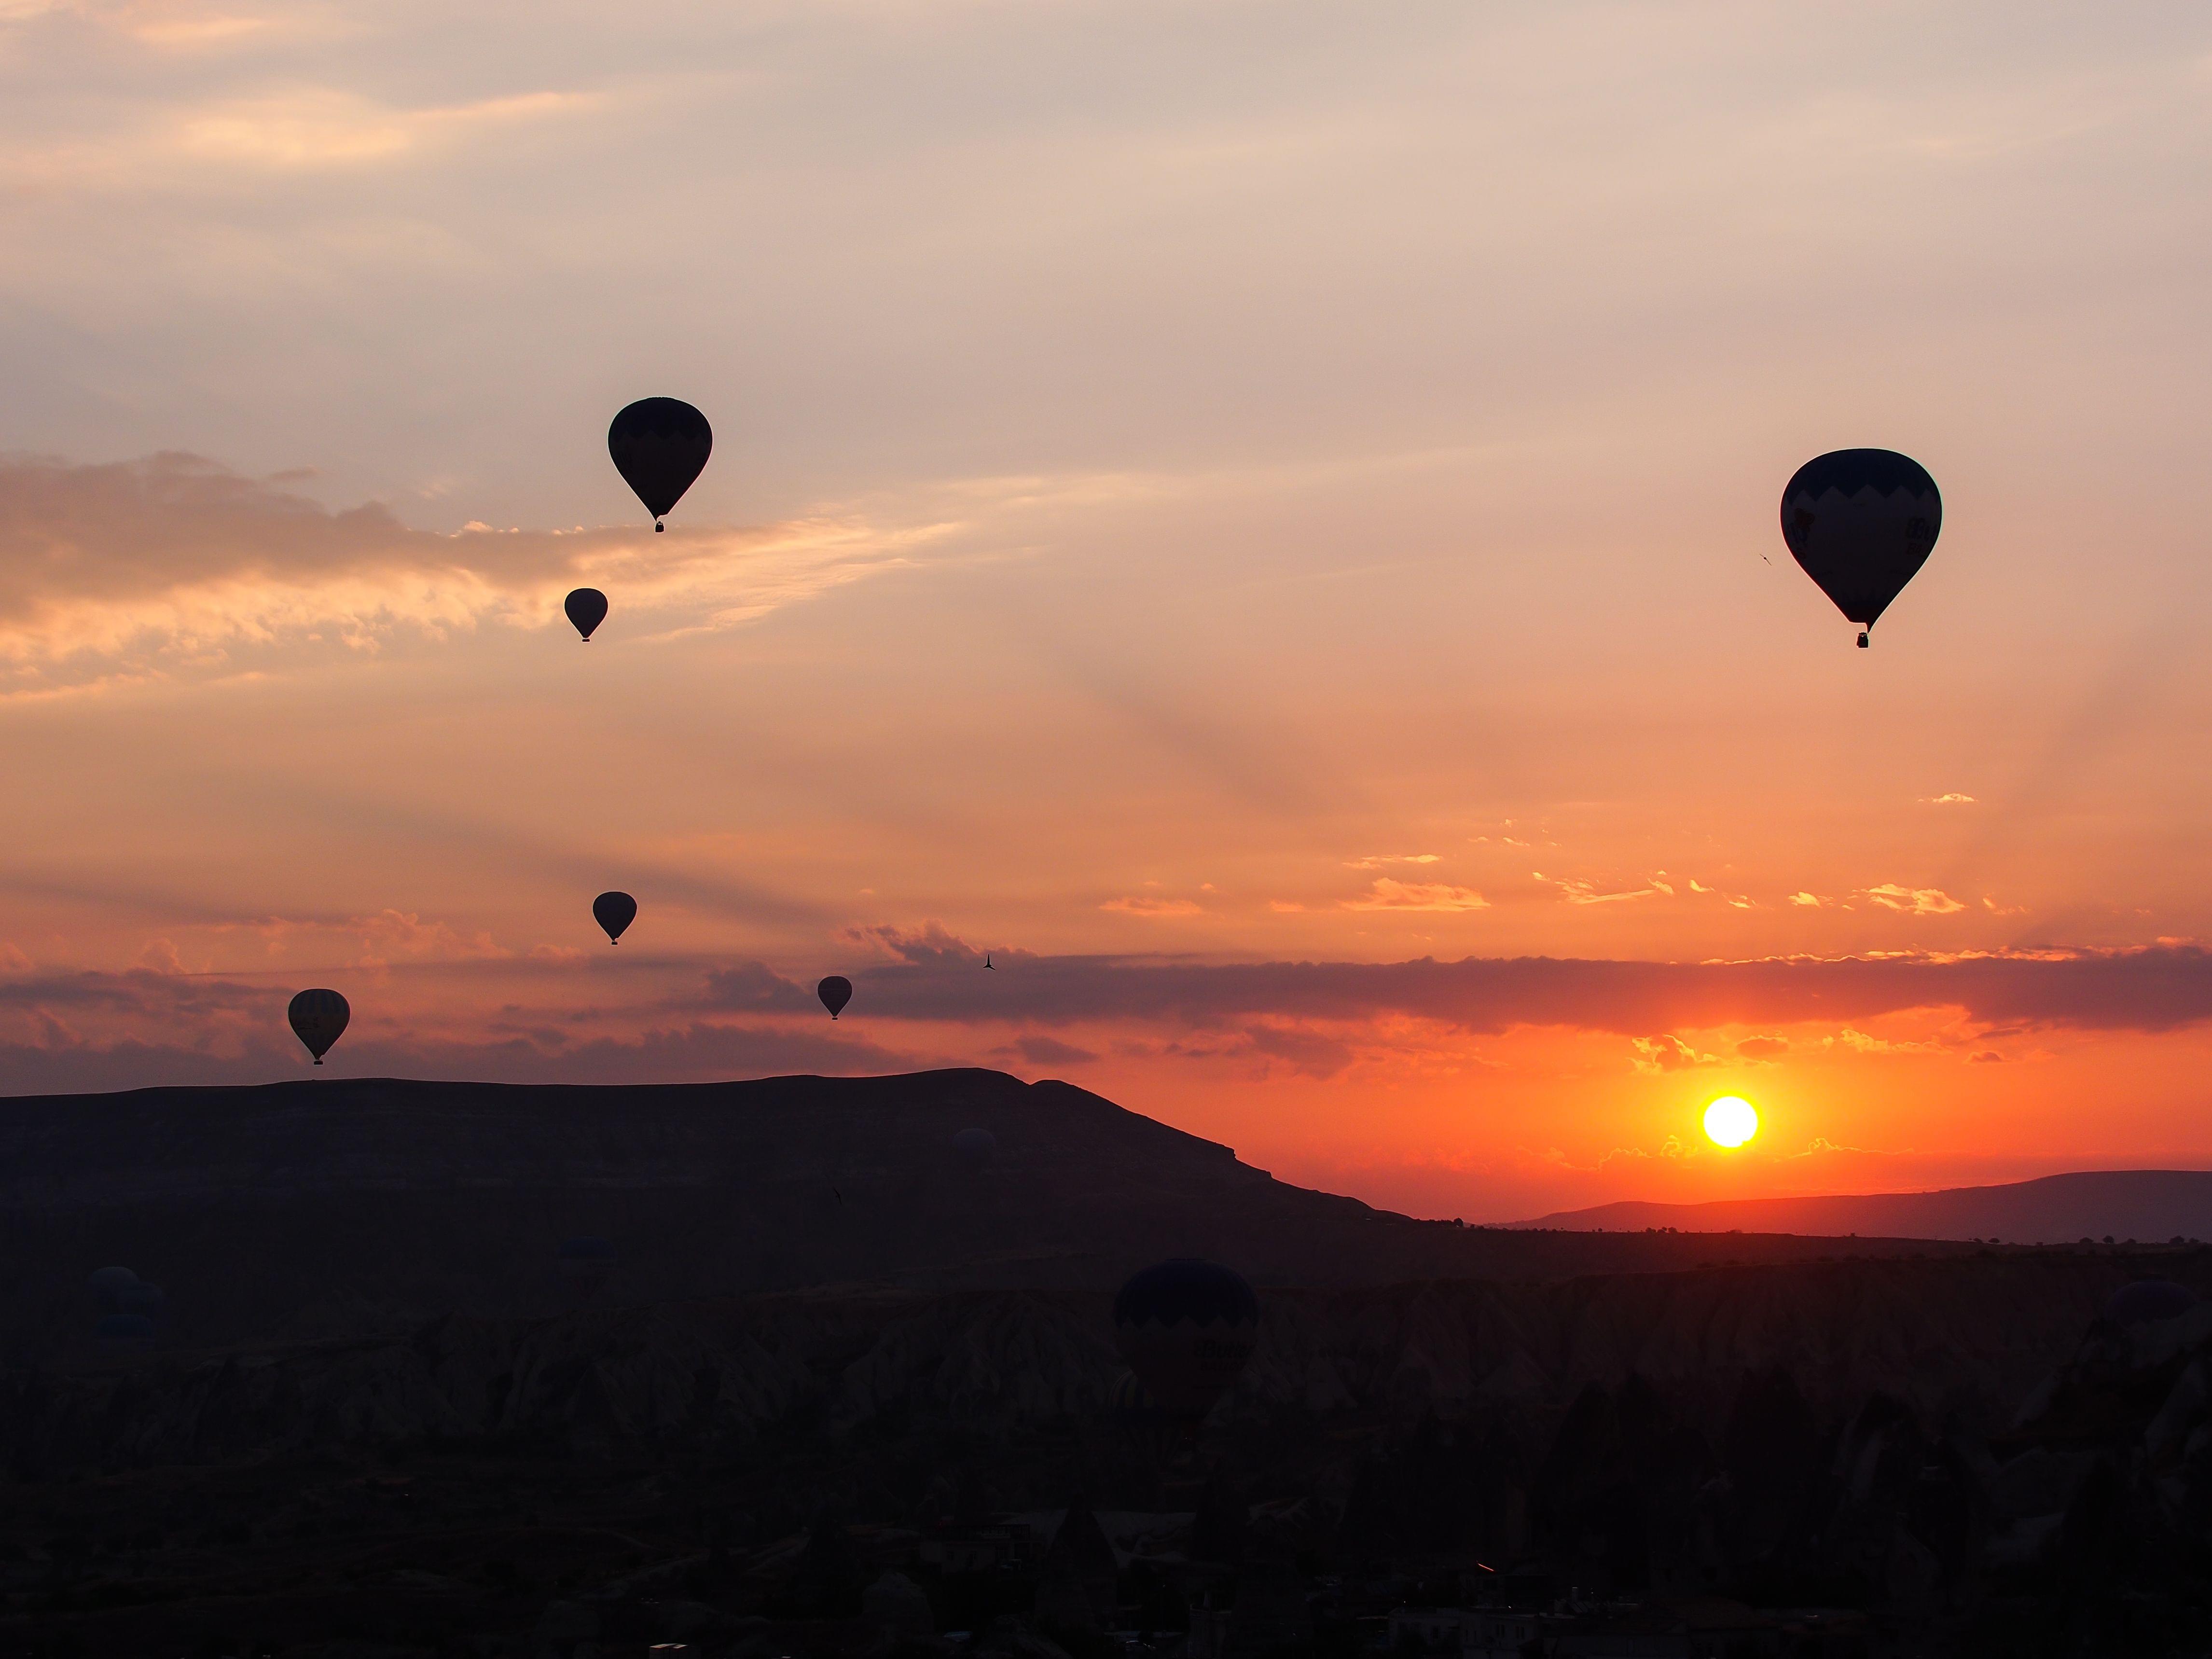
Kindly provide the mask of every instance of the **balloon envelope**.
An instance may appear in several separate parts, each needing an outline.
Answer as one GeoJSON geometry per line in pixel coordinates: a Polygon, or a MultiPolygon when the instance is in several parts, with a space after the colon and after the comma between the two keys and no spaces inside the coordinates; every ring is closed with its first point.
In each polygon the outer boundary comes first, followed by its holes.
{"type": "Polygon", "coordinates": [[[1934,479],[1918,463],[1902,454],[1882,449],[1852,449],[1821,455],[1799,469],[1784,489],[1780,512],[1783,537],[1796,562],[1850,620],[1869,629],[1927,560],[1942,526],[1942,501],[1934,479]]]}
{"type": "Polygon", "coordinates": [[[849,980],[841,975],[831,975],[822,980],[817,986],[817,996],[830,1013],[834,1021],[850,1001],[853,994],[853,988],[849,980]]]}
{"type": "Polygon", "coordinates": [[[1257,1341],[1259,1311],[1257,1298],[1248,1281],[1229,1268],[1196,1259],[1182,1257],[1141,1271],[1123,1285],[1113,1305],[1116,1341],[1122,1356],[1164,1414],[1189,1421],[1201,1419],[1243,1370],[1257,1341]]]}
{"type": "Polygon", "coordinates": [[[2179,1284],[2163,1278],[2135,1280],[2113,1292],[2106,1300],[2102,1310],[2104,1317],[2124,1327],[2172,1319],[2189,1311],[2199,1300],[2195,1292],[2179,1284]]]}
{"type": "Polygon", "coordinates": [[[601,894],[594,899],[592,908],[594,918],[609,936],[611,942],[617,942],[635,917],[638,908],[635,898],[624,892],[609,891],[601,894]]]}
{"type": "Polygon", "coordinates": [[[588,642],[592,634],[608,613],[609,604],[605,595],[596,588],[582,587],[571,592],[564,601],[564,611],[584,641],[588,642]]]}
{"type": "Polygon", "coordinates": [[[997,1149],[996,1137],[990,1130],[978,1127],[962,1129],[953,1137],[952,1145],[955,1153],[969,1168],[979,1170],[988,1165],[994,1158],[997,1149]]]}
{"type": "Polygon", "coordinates": [[[290,1027],[313,1055],[316,1065],[323,1064],[323,1057],[347,1028],[349,1022],[349,1006],[345,998],[333,990],[317,988],[301,991],[291,1000],[288,1012],[290,1027]]]}
{"type": "Polygon", "coordinates": [[[669,398],[650,398],[629,404],[616,416],[608,432],[608,447],[614,464],[656,521],[670,512],[702,471],[711,453],[713,441],[710,425],[700,410],[687,403],[669,398]]]}

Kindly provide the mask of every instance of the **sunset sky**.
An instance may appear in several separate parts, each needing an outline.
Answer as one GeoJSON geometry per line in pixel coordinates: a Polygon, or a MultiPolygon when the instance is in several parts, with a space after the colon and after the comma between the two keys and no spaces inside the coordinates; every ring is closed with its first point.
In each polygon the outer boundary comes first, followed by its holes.
{"type": "Polygon", "coordinates": [[[2212,1166],[2212,587],[2205,450],[2212,423],[2212,11],[2203,6],[862,0],[719,4],[0,1],[0,1091],[301,1077],[285,1000],[327,984],[355,1008],[325,1074],[632,1082],[976,1064],[1079,1082],[1291,1178],[1425,1214],[1501,1220],[1585,1203],[1945,1185],[2094,1166],[2212,1166]],[[1802,461],[1862,444],[1905,451],[1943,488],[1942,539],[1865,650],[1781,545],[1776,503],[1802,461]],[[717,432],[708,471],[658,537],[605,453],[614,410],[655,393],[696,403],[717,432]],[[1717,1093],[1755,1102],[1762,1133],[1723,1154],[1698,1127],[1717,1093]],[[610,947],[588,910],[602,888],[636,894],[640,920],[610,947]],[[581,581],[613,601],[588,647],[558,611],[581,581]],[[811,986],[836,971],[858,991],[832,1026],[811,986]]]}

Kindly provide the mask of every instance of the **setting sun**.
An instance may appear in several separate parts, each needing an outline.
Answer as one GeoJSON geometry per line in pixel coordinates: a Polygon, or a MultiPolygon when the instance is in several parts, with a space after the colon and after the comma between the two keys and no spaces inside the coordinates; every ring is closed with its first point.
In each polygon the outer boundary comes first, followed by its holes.
{"type": "Polygon", "coordinates": [[[1752,1105],[1741,1097],[1727,1096],[1717,1098],[1707,1106],[1703,1119],[1705,1131],[1711,1140],[1722,1147],[1733,1149],[1742,1146],[1753,1138],[1759,1127],[1758,1114],[1752,1105]]]}

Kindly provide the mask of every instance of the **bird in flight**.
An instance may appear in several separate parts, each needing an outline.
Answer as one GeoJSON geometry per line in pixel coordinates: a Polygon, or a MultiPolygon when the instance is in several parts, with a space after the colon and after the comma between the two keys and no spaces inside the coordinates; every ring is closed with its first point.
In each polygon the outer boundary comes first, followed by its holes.
{"type": "Polygon", "coordinates": [[[985,965],[986,969],[994,970],[994,965],[991,959],[991,953],[987,951],[987,957],[985,965]]]}

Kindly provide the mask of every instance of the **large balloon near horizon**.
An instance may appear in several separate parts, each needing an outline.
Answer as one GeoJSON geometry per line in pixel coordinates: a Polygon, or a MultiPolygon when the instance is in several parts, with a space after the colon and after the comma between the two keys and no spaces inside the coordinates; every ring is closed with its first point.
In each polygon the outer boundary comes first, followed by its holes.
{"type": "Polygon", "coordinates": [[[1257,1342],[1260,1305],[1249,1283],[1229,1267],[1194,1258],[1177,1258],[1143,1270],[1127,1280],[1116,1296],[1113,1310],[1117,1348],[1162,1414],[1194,1425],[1204,1417],[1241,1374],[1257,1342]]]}
{"type": "Polygon", "coordinates": [[[817,985],[817,996],[835,1021],[850,1001],[853,994],[853,987],[848,979],[841,975],[831,975],[823,979],[817,985]]]}
{"type": "Polygon", "coordinates": [[[1705,1109],[1703,1121],[1705,1133],[1716,1145],[1730,1149],[1741,1147],[1757,1134],[1759,1122],[1756,1109],[1741,1097],[1726,1096],[1713,1100],[1705,1109]]]}
{"type": "Polygon", "coordinates": [[[581,587],[569,592],[564,601],[564,612],[578,630],[583,641],[588,643],[593,632],[608,614],[609,602],[604,592],[595,588],[581,587]]]}
{"type": "Polygon", "coordinates": [[[624,892],[610,890],[599,895],[592,902],[592,914],[599,925],[606,932],[611,942],[617,942],[635,920],[638,908],[635,897],[624,892]]]}
{"type": "Polygon", "coordinates": [[[1932,476],[1909,457],[1885,449],[1851,449],[1825,453],[1800,468],[1785,488],[1780,511],[1783,536],[1796,561],[1848,618],[1860,626],[1859,646],[1869,645],[1868,631],[1926,561],[1942,528],[1942,500],[1932,476]]]}
{"type": "Polygon", "coordinates": [[[290,1001],[287,1014],[292,1029],[313,1057],[314,1064],[321,1066],[324,1056],[342,1035],[349,1023],[349,1006],[343,995],[324,988],[301,991],[290,1001]]]}
{"type": "Polygon", "coordinates": [[[659,521],[672,510],[702,471],[712,452],[713,434],[705,416],[695,407],[678,399],[656,397],[634,402],[617,413],[608,431],[608,447],[614,465],[654,519],[656,532],[665,527],[659,521]]]}

